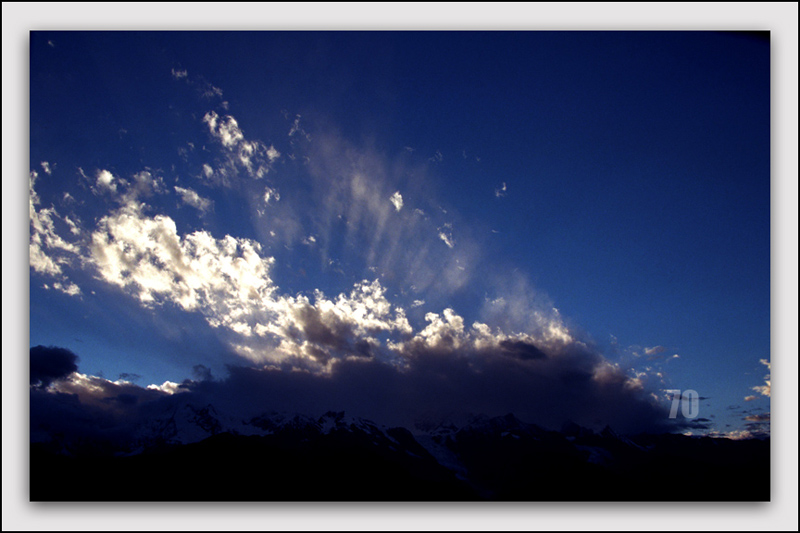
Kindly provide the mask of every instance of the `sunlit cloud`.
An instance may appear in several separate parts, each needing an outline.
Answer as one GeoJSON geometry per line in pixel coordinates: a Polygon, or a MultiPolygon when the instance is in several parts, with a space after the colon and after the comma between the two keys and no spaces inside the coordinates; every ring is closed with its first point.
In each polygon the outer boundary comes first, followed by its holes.
{"type": "MultiPolygon", "coordinates": [[[[296,115],[289,132],[288,135],[290,138],[298,135],[308,141],[312,140],[311,139],[311,135],[303,129],[300,123],[301,115],[296,115]]],[[[285,115],[288,116],[288,114],[285,115]]]]}
{"type": "Polygon", "coordinates": [[[403,199],[399,191],[397,191],[391,196],[390,200],[393,205],[398,212],[402,209],[403,205],[403,199]]]}
{"type": "Polygon", "coordinates": [[[266,187],[264,191],[264,201],[267,205],[274,200],[276,202],[280,200],[280,195],[276,189],[270,187],[266,187]]]}
{"type": "Polygon", "coordinates": [[[107,170],[97,170],[95,185],[91,188],[94,193],[99,195],[105,193],[117,193],[117,184],[119,180],[113,176],[111,172],[107,170]]]}
{"type": "Polygon", "coordinates": [[[443,227],[439,228],[438,233],[439,238],[446,244],[448,248],[454,248],[455,244],[452,234],[452,226],[446,223],[443,227]]]}
{"type": "Polygon", "coordinates": [[[166,381],[159,385],[152,384],[145,387],[149,390],[153,390],[165,393],[171,395],[189,391],[188,388],[179,383],[168,381],[166,381]]]}
{"type": "MultiPolygon", "coordinates": [[[[73,285],[63,273],[63,267],[78,261],[80,250],[78,245],[63,238],[59,233],[57,226],[63,220],[54,207],[44,208],[38,208],[41,202],[35,190],[35,184],[38,177],[37,171],[32,171],[29,176],[29,205],[30,227],[29,256],[30,265],[36,272],[58,278],[59,288],[65,285],[67,294],[78,294],[73,285]]],[[[71,234],[75,233],[72,224],[65,223],[71,234]]]]}
{"type": "Polygon", "coordinates": [[[734,430],[727,433],[722,434],[721,436],[732,440],[744,440],[748,439],[753,438],[754,435],[748,430],[734,430]]]}
{"type": "Polygon", "coordinates": [[[159,389],[151,388],[143,388],[128,382],[117,382],[100,377],[83,374],[79,372],[74,372],[68,376],[54,382],[50,387],[51,392],[75,395],[83,405],[96,407],[111,411],[124,411],[126,407],[137,403],[155,399],[165,393],[159,389]]]}
{"type": "Polygon", "coordinates": [[[64,283],[57,281],[53,283],[53,288],[66,294],[70,296],[76,296],[80,295],[82,291],[78,285],[72,282],[66,281],[68,282],[64,283]]]}
{"type": "Polygon", "coordinates": [[[200,211],[201,215],[204,215],[212,209],[213,203],[211,200],[202,197],[195,191],[191,189],[175,186],[174,188],[180,197],[182,202],[200,211]]]}
{"type": "Polygon", "coordinates": [[[214,86],[207,82],[200,82],[201,87],[200,92],[203,97],[208,99],[216,97],[222,97],[223,93],[222,89],[214,86]]]}
{"type": "MultiPolygon", "coordinates": [[[[764,376],[765,381],[765,385],[751,387],[753,388],[751,389],[763,396],[770,397],[771,395],[771,384],[770,373],[764,376]]],[[[765,359],[760,359],[760,363],[764,365],[769,369],[772,367],[769,361],[765,359]]]]}
{"type": "Polygon", "coordinates": [[[223,185],[232,186],[232,180],[239,174],[239,169],[243,169],[249,177],[260,179],[267,175],[272,165],[280,156],[280,152],[273,145],[267,146],[259,141],[248,141],[235,118],[229,115],[221,116],[214,111],[208,111],[203,118],[203,122],[207,125],[210,135],[226,149],[217,168],[212,168],[207,162],[203,167],[204,176],[208,179],[214,178],[223,185]]]}

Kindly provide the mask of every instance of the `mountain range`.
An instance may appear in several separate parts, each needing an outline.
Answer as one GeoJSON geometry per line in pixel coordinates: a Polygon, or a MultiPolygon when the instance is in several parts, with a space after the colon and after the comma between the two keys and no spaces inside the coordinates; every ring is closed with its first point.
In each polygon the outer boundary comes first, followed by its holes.
{"type": "Polygon", "coordinates": [[[420,421],[413,428],[389,427],[341,412],[329,411],[317,417],[294,413],[269,412],[244,420],[219,411],[214,405],[176,405],[141,425],[126,447],[53,437],[30,443],[30,496],[32,501],[588,501],[768,501],[770,497],[770,439],[734,440],[673,434],[623,436],[608,427],[598,432],[569,422],[557,432],[518,420],[512,413],[501,417],[473,416],[457,422],[452,420],[420,421]]]}

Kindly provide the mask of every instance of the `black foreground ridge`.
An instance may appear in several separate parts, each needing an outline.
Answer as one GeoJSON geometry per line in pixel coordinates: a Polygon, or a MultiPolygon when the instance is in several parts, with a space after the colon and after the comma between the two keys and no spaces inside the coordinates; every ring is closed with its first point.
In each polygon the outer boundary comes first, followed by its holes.
{"type": "Polygon", "coordinates": [[[465,424],[420,422],[413,431],[401,427],[389,428],[339,412],[329,412],[317,418],[294,414],[268,413],[233,425],[213,408],[187,405],[142,429],[127,450],[96,442],[70,442],[58,437],[30,444],[30,500],[35,501],[454,501],[477,500],[510,501],[768,501],[770,497],[770,439],[733,440],[670,434],[660,435],[619,436],[609,426],[599,433],[567,422],[561,431],[550,431],[522,422],[511,414],[501,417],[474,417],[465,424]]]}

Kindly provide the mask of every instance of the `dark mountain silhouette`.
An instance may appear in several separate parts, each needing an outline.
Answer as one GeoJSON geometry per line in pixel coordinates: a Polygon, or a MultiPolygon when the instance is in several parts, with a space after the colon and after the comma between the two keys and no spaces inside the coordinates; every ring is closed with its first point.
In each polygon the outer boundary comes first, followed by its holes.
{"type": "Polygon", "coordinates": [[[85,442],[52,441],[31,443],[30,495],[32,501],[453,501],[476,500],[521,501],[767,501],[770,497],[770,440],[738,440],[662,435],[621,436],[608,427],[599,433],[570,422],[559,432],[524,423],[511,414],[501,417],[476,416],[460,426],[450,422],[418,424],[415,434],[403,427],[390,428],[340,412],[328,412],[320,417],[270,412],[241,422],[220,413],[212,406],[185,405],[142,427],[128,449],[85,442]]]}

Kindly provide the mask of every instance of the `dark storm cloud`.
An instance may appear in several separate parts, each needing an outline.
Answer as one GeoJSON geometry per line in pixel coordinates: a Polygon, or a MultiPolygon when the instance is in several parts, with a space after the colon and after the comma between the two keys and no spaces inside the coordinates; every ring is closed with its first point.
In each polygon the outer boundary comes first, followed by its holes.
{"type": "MultiPolygon", "coordinates": [[[[58,381],[59,388],[78,392],[62,392],[31,388],[31,442],[54,442],[76,453],[111,453],[115,450],[133,451],[145,441],[181,434],[171,421],[177,411],[212,409],[216,414],[243,424],[265,413],[277,412],[298,413],[314,417],[333,409],[388,425],[413,428],[420,419],[450,419],[457,423],[470,414],[518,413],[521,419],[557,429],[568,417],[597,428],[608,424],[622,432],[657,431],[669,429],[668,415],[630,391],[599,386],[589,378],[579,390],[566,388],[545,378],[532,379],[514,365],[493,364],[476,374],[465,357],[454,361],[428,361],[404,372],[376,360],[335,361],[330,376],[243,367],[230,367],[228,377],[218,381],[186,381],[177,389],[187,391],[170,395],[131,384],[120,385],[98,378],[85,378],[74,382],[58,381]]],[[[514,364],[519,360],[506,358],[514,364]]]]}
{"type": "Polygon", "coordinates": [[[609,425],[622,432],[665,431],[675,427],[666,410],[650,401],[646,395],[632,387],[623,375],[611,380],[581,368],[588,354],[572,353],[544,368],[534,368],[530,363],[541,363],[552,359],[521,360],[515,357],[486,357],[454,353],[430,357],[420,357],[403,370],[374,359],[333,361],[331,375],[315,375],[304,372],[283,372],[279,370],[230,367],[228,377],[222,381],[192,384],[190,394],[200,403],[211,403],[226,412],[238,412],[245,416],[255,416],[267,410],[298,412],[314,416],[329,410],[343,411],[385,424],[411,427],[420,419],[457,417],[467,414],[501,415],[511,412],[523,420],[558,429],[568,419],[584,426],[600,428],[609,425]]]}
{"type": "Polygon", "coordinates": [[[199,381],[208,381],[213,380],[211,369],[206,366],[201,364],[193,365],[192,375],[199,381]]]}
{"type": "Polygon", "coordinates": [[[406,354],[408,364],[401,368],[378,358],[353,358],[332,360],[330,373],[288,372],[278,369],[231,366],[225,379],[185,382],[174,389],[187,391],[170,395],[160,390],[75,374],[54,384],[56,392],[41,392],[32,411],[32,427],[41,433],[49,425],[62,429],[67,424],[71,435],[83,428],[97,437],[96,420],[102,421],[106,438],[137,434],[137,428],[182,405],[209,406],[241,422],[271,411],[317,416],[330,410],[342,411],[387,425],[411,428],[421,419],[460,419],[473,413],[494,416],[513,413],[522,420],[557,430],[568,420],[597,430],[607,425],[622,433],[660,432],[698,424],[669,420],[667,407],[658,405],[626,375],[585,346],[574,344],[549,353],[528,343],[513,341],[493,349],[426,352],[418,345],[416,354],[406,354]]]}
{"type": "Polygon", "coordinates": [[[77,395],[50,391],[32,387],[30,391],[30,442],[50,442],[58,444],[66,451],[72,452],[79,448],[94,451],[127,447],[133,441],[136,424],[131,414],[135,412],[135,405],[122,403],[119,410],[91,405],[81,401],[77,395]]]}
{"type": "Polygon", "coordinates": [[[711,420],[704,418],[698,418],[696,419],[689,420],[687,424],[689,428],[696,430],[704,429],[703,430],[712,428],[711,420]]]}
{"type": "Polygon", "coordinates": [[[526,360],[546,358],[546,354],[535,346],[533,344],[522,341],[503,340],[499,344],[504,353],[522,360],[526,360]]]}
{"type": "Polygon", "coordinates": [[[138,398],[136,395],[127,393],[122,393],[110,399],[124,405],[134,405],[138,402],[138,398]]]}
{"type": "Polygon", "coordinates": [[[78,370],[77,363],[79,357],[68,349],[51,346],[47,347],[39,345],[30,349],[30,385],[45,387],[56,380],[65,377],[78,370]]]}
{"type": "MultiPolygon", "coordinates": [[[[293,313],[295,320],[294,325],[298,327],[300,331],[295,334],[295,340],[300,340],[304,336],[307,341],[313,345],[329,348],[341,352],[347,349],[355,336],[353,324],[346,322],[339,317],[331,314],[325,316],[316,308],[309,304],[305,303],[297,306],[293,313]]],[[[321,349],[317,349],[320,354],[327,353],[321,349]]]]}

